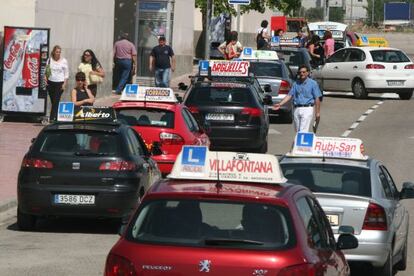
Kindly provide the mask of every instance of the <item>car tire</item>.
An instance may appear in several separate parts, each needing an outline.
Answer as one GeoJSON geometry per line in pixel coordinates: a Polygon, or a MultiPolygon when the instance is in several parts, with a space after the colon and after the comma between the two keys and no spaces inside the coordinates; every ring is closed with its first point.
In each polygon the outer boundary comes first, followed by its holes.
{"type": "Polygon", "coordinates": [[[255,150],[254,151],[254,152],[261,153],[267,153],[268,149],[268,143],[267,138],[266,140],[260,147],[255,150]]]}
{"type": "Polygon", "coordinates": [[[413,91],[409,91],[411,92],[401,93],[399,93],[399,98],[402,100],[410,100],[413,95],[413,91]]]}
{"type": "Polygon", "coordinates": [[[373,275],[384,276],[393,276],[395,273],[393,266],[393,262],[392,251],[389,254],[389,255],[386,262],[383,267],[376,268],[373,274],[373,275]]]}
{"type": "MultiPolygon", "coordinates": [[[[395,265],[395,269],[401,271],[405,271],[407,266],[407,243],[408,245],[407,239],[404,245],[404,248],[402,250],[402,259],[395,265]]],[[[408,237],[407,238],[408,240],[408,237]]]]}
{"type": "Polygon", "coordinates": [[[25,231],[31,231],[35,229],[37,217],[33,215],[22,213],[18,207],[17,212],[17,224],[20,230],[25,231]]]}
{"type": "Polygon", "coordinates": [[[365,88],[364,84],[361,80],[357,79],[356,81],[355,79],[352,85],[352,91],[355,97],[355,98],[360,99],[366,99],[368,95],[368,94],[365,88]]]}

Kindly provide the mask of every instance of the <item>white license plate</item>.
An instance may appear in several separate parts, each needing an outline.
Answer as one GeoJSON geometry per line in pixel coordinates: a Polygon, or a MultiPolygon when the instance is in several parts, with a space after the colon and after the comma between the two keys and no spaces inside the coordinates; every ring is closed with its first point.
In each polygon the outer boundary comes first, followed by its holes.
{"type": "Polygon", "coordinates": [[[402,86],[404,85],[404,81],[387,81],[388,86],[402,86]]]}
{"type": "Polygon", "coordinates": [[[210,113],[206,115],[206,120],[217,121],[234,121],[234,114],[218,114],[210,113]]]}
{"type": "Polygon", "coordinates": [[[339,224],[339,216],[337,215],[326,215],[328,219],[329,223],[330,221],[331,226],[338,226],[339,224]]]}
{"type": "Polygon", "coordinates": [[[95,196],[93,195],[77,195],[61,194],[57,194],[55,195],[54,196],[54,203],[59,204],[78,205],[91,205],[95,204],[95,196]]]}

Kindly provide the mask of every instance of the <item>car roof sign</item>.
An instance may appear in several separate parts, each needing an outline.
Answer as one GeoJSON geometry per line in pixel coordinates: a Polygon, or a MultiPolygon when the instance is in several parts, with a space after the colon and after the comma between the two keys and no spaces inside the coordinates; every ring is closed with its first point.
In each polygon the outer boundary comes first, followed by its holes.
{"type": "Polygon", "coordinates": [[[286,155],[288,156],[299,157],[324,157],[350,159],[362,160],[366,160],[369,158],[364,155],[363,148],[363,144],[362,140],[356,138],[334,137],[320,137],[316,136],[312,133],[306,132],[298,132],[296,135],[292,151],[286,155]]]}
{"type": "Polygon", "coordinates": [[[243,77],[248,76],[250,63],[248,62],[250,61],[238,61],[240,60],[235,61],[213,60],[212,59],[209,63],[210,67],[210,72],[211,76],[224,76],[243,77]]]}
{"type": "Polygon", "coordinates": [[[151,87],[147,87],[136,84],[128,84],[124,89],[120,98],[121,101],[129,101],[152,102],[171,102],[175,103],[177,100],[173,91],[171,88],[151,87]]]}
{"type": "Polygon", "coordinates": [[[284,47],[299,47],[300,45],[300,41],[299,39],[295,37],[296,38],[282,38],[280,41],[279,46],[284,47]]]}
{"type": "Polygon", "coordinates": [[[73,102],[60,102],[58,108],[57,121],[62,122],[72,122],[74,117],[74,108],[75,106],[73,102]]]}
{"type": "Polygon", "coordinates": [[[116,116],[114,111],[112,107],[104,107],[84,106],[76,107],[73,102],[60,102],[58,107],[58,111],[57,122],[91,122],[95,123],[97,122],[112,123],[116,122],[116,116]]]}
{"type": "Polygon", "coordinates": [[[365,35],[361,35],[359,39],[357,41],[357,46],[361,46],[378,47],[388,47],[388,42],[385,38],[381,37],[368,37],[365,35]]]}
{"type": "Polygon", "coordinates": [[[308,23],[308,28],[310,31],[323,30],[328,30],[332,31],[333,30],[344,31],[347,29],[348,25],[342,23],[329,21],[326,21],[322,22],[316,22],[308,23]]]}
{"type": "Polygon", "coordinates": [[[275,51],[267,50],[254,50],[251,48],[244,48],[242,54],[241,52],[240,59],[243,60],[277,60],[279,59],[277,54],[275,51]]]}
{"type": "Polygon", "coordinates": [[[285,183],[286,179],[283,175],[280,168],[278,160],[275,155],[265,154],[242,153],[230,152],[217,152],[209,151],[207,147],[203,146],[183,146],[182,150],[177,157],[171,173],[167,178],[178,179],[224,181],[248,182],[278,184],[285,183]]]}

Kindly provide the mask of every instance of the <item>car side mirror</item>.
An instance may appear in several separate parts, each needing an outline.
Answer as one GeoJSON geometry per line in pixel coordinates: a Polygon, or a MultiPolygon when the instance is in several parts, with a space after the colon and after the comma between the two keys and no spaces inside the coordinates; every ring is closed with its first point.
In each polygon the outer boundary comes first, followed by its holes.
{"type": "Polygon", "coordinates": [[[354,235],[350,234],[341,234],[338,238],[338,240],[336,244],[337,249],[340,250],[353,249],[358,247],[358,241],[356,237],[354,235]]]}
{"type": "Polygon", "coordinates": [[[178,85],[179,90],[181,90],[186,91],[188,87],[188,85],[186,85],[182,82],[181,81],[178,85]]]}
{"type": "Polygon", "coordinates": [[[263,88],[265,92],[269,93],[272,92],[271,85],[269,84],[265,84],[263,88]]]}
{"type": "Polygon", "coordinates": [[[178,95],[180,94],[175,94],[175,96],[178,102],[181,103],[183,100],[182,96],[178,95]]]}
{"type": "Polygon", "coordinates": [[[273,105],[272,96],[268,94],[266,94],[265,96],[264,94],[263,103],[266,105],[273,105]]]}
{"type": "Polygon", "coordinates": [[[154,156],[158,155],[162,155],[163,153],[163,151],[162,151],[160,142],[155,141],[155,142],[152,143],[151,150],[151,154],[154,156]]]}
{"type": "Polygon", "coordinates": [[[400,192],[400,199],[407,199],[414,198],[414,183],[410,182],[404,182],[403,185],[402,190],[400,192]]]}

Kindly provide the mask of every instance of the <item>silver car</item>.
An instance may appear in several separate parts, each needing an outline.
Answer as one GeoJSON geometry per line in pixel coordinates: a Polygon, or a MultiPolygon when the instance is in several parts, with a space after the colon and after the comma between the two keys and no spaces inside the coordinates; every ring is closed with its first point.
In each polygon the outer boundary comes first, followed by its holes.
{"type": "Polygon", "coordinates": [[[414,184],[410,182],[405,182],[401,191],[398,191],[390,174],[384,165],[379,161],[374,159],[362,160],[351,160],[317,157],[301,157],[283,156],[280,163],[285,176],[290,182],[303,185],[311,189],[318,199],[330,222],[336,239],[339,235],[338,230],[341,225],[349,225],[353,227],[355,236],[359,242],[359,248],[345,251],[346,258],[350,262],[371,264],[375,271],[375,275],[393,275],[393,270],[405,270],[407,262],[407,237],[409,225],[409,215],[401,200],[414,197],[414,184]]]}

